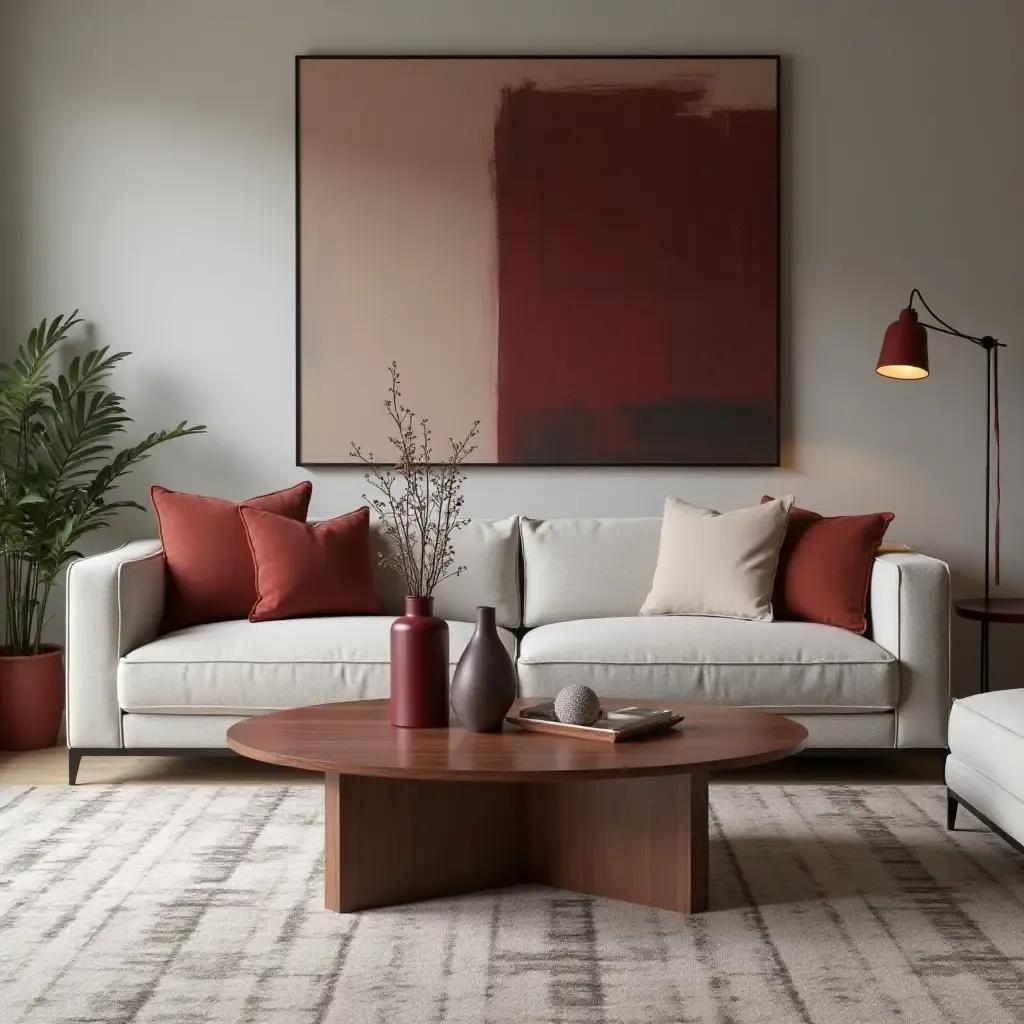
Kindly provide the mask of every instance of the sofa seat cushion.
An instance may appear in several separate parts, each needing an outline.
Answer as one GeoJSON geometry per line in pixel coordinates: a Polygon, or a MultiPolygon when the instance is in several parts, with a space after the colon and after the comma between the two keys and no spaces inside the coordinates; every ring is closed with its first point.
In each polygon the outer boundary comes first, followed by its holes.
{"type": "Polygon", "coordinates": [[[570,621],[542,626],[528,632],[521,641],[519,660],[520,690],[523,696],[551,696],[568,683],[582,683],[593,688],[599,695],[700,701],[805,713],[887,711],[898,705],[899,667],[893,656],[868,639],[836,627],[808,623],[743,621],[706,617],[625,617],[570,621]]]}
{"type": "Polygon", "coordinates": [[[955,701],[950,712],[948,742],[951,758],[961,762],[1019,800],[1024,800],[1024,688],[976,694],[955,701]]]}
{"type": "MultiPolygon", "coordinates": [[[[122,710],[142,713],[250,714],[320,703],[388,697],[391,616],[315,618],[252,623],[241,619],[192,627],[167,635],[124,656],[118,666],[118,698],[122,710]]],[[[453,670],[475,629],[473,622],[449,621],[450,662],[453,670]]],[[[510,631],[498,629],[504,643],[514,657],[516,640],[510,631]]]]}

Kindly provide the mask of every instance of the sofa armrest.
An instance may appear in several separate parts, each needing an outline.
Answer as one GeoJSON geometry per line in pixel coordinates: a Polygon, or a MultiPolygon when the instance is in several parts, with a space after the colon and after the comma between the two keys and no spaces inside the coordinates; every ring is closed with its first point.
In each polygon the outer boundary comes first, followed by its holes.
{"type": "Polygon", "coordinates": [[[915,553],[891,553],[877,556],[874,562],[870,590],[871,638],[899,660],[900,694],[896,715],[896,747],[901,748],[945,748],[947,740],[947,729],[950,706],[950,595],[948,566],[939,560],[915,553]]]}
{"type": "Polygon", "coordinates": [[[122,743],[117,685],[117,665],[122,655],[157,638],[164,607],[165,561],[159,540],[129,542],[121,548],[74,562],[68,567],[66,593],[66,695],[68,745],[72,747],[120,747],[122,743]]]}

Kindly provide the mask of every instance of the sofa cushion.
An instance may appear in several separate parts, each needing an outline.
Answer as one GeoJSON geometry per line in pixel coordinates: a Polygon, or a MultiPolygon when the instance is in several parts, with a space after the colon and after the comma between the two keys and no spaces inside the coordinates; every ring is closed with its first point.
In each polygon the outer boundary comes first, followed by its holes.
{"type": "MultiPolygon", "coordinates": [[[[862,634],[868,630],[867,609],[869,587],[875,554],[894,515],[887,513],[826,517],[810,510],[791,508],[772,595],[774,618],[781,620],[809,621],[838,626],[862,634]]],[[[774,500],[766,495],[761,502],[766,503],[774,500]]]]}
{"type": "MultiPolygon", "coordinates": [[[[449,620],[475,621],[477,605],[495,606],[497,625],[514,629],[520,625],[519,547],[519,519],[513,517],[498,521],[474,519],[453,534],[456,566],[465,565],[465,572],[440,584],[434,594],[434,613],[449,620]]],[[[379,554],[388,548],[379,523],[373,523],[371,538],[376,588],[384,610],[391,615],[402,615],[406,588],[399,574],[379,566],[379,554]]]]}
{"type": "Polygon", "coordinates": [[[369,537],[370,511],[367,507],[313,525],[244,505],[240,510],[252,555],[258,599],[247,616],[251,622],[257,622],[313,616],[364,615],[379,614],[381,610],[374,583],[369,537]]]}
{"type": "MultiPolygon", "coordinates": [[[[202,623],[229,620],[247,616],[257,599],[257,595],[252,556],[237,503],[218,498],[173,491],[154,485],[150,492],[157,519],[166,565],[166,593],[163,630],[167,632],[202,623]]],[[[308,481],[303,481],[290,488],[248,499],[248,505],[305,522],[313,485],[308,481]]]]}
{"type": "MultiPolygon", "coordinates": [[[[239,620],[196,626],[170,634],[128,653],[119,662],[117,683],[119,703],[122,710],[152,713],[193,713],[246,714],[337,701],[387,697],[389,693],[390,616],[285,620],[256,623],[239,620]]],[[[474,623],[450,621],[450,659],[453,669],[475,630],[474,623]]],[[[515,636],[503,628],[498,631],[511,654],[515,653],[515,636]]]]}
{"type": "Polygon", "coordinates": [[[694,615],[772,621],[772,590],[793,495],[758,505],[720,513],[672,497],[666,498],[657,562],[652,587],[640,611],[640,615],[694,615]]]}
{"type": "Polygon", "coordinates": [[[1017,798],[1024,802],[1024,689],[1011,689],[972,695],[955,701],[950,712],[948,742],[951,755],[1017,798]]]}
{"type": "Polygon", "coordinates": [[[637,615],[651,589],[658,553],[662,520],[657,518],[521,520],[525,584],[523,624],[530,627],[576,619],[637,615]]]}
{"type": "Polygon", "coordinates": [[[892,656],[868,639],[835,627],[804,623],[767,623],[704,617],[632,617],[583,620],[551,624],[531,630],[521,639],[519,661],[520,690],[523,696],[552,696],[564,685],[583,682],[600,695],[701,701],[811,713],[822,711],[872,712],[893,709],[898,701],[899,685],[898,664],[892,656]]]}

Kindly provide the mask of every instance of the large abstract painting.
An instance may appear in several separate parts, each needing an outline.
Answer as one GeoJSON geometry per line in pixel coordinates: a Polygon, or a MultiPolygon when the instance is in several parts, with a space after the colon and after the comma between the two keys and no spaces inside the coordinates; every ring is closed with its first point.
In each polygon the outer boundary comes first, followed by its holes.
{"type": "Polygon", "coordinates": [[[407,403],[430,419],[436,439],[463,436],[473,419],[481,422],[476,462],[531,465],[770,465],[779,462],[779,164],[778,59],[774,57],[684,58],[421,58],[304,57],[297,59],[298,462],[305,465],[345,464],[353,440],[387,461],[389,422],[382,404],[391,360],[398,361],[407,403]]]}

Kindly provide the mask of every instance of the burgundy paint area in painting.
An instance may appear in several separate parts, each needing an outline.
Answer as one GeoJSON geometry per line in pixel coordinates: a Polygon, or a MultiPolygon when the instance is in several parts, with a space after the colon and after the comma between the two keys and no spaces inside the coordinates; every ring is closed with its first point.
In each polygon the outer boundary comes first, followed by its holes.
{"type": "Polygon", "coordinates": [[[498,261],[498,462],[541,464],[773,464],[778,462],[778,108],[710,108],[700,84],[690,80],[649,85],[545,89],[525,85],[504,90],[495,129],[494,172],[498,261]]]}

